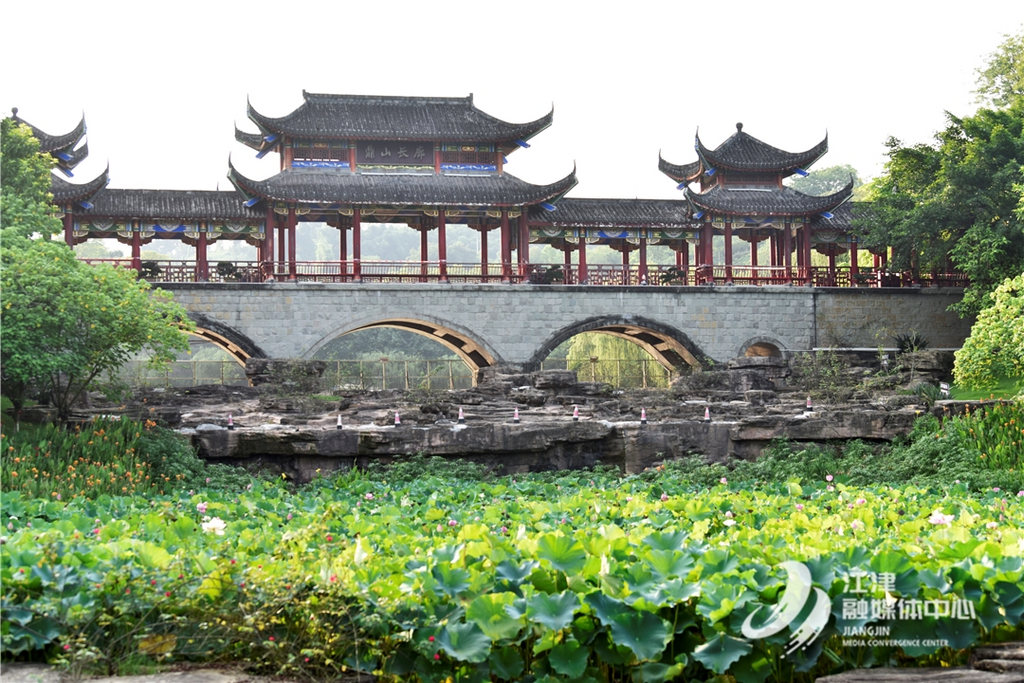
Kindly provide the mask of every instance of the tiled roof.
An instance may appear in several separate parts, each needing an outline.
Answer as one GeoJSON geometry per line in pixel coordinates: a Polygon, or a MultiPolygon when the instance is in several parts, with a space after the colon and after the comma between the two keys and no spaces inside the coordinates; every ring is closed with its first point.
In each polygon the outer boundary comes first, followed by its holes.
{"type": "Polygon", "coordinates": [[[812,221],[812,225],[815,229],[832,230],[841,230],[845,232],[856,232],[854,222],[855,220],[869,218],[872,203],[863,201],[848,201],[828,211],[834,215],[831,219],[818,215],[812,221]]]}
{"type": "Polygon", "coordinates": [[[659,154],[659,170],[674,180],[678,183],[689,183],[694,181],[699,177],[703,170],[700,160],[686,164],[679,165],[668,162],[659,154]]]}
{"type": "Polygon", "coordinates": [[[538,206],[531,207],[529,215],[531,223],[549,225],[557,227],[679,227],[692,225],[689,215],[690,208],[687,200],[616,199],[563,198],[556,203],[557,211],[548,211],[538,206]]]}
{"type": "Polygon", "coordinates": [[[730,215],[797,216],[807,216],[824,211],[831,211],[852,196],[853,180],[845,188],[834,194],[820,197],[803,194],[788,187],[765,189],[731,189],[727,186],[717,185],[703,193],[695,192],[687,188],[686,196],[693,204],[705,210],[730,215]]]}
{"type": "MultiPolygon", "coordinates": [[[[508,142],[528,139],[551,125],[554,110],[534,121],[520,124],[510,123],[486,114],[474,106],[472,95],[464,98],[443,98],[314,94],[303,91],[304,103],[285,117],[273,118],[262,115],[249,104],[248,115],[262,131],[286,134],[302,138],[436,140],[471,142],[508,142]]],[[[243,142],[250,144],[248,137],[243,142]]]]}
{"type": "Polygon", "coordinates": [[[17,122],[26,125],[30,128],[40,144],[40,151],[47,153],[65,150],[75,145],[86,134],[86,127],[84,115],[75,128],[63,135],[51,135],[41,130],[18,116],[18,108],[13,108],[11,118],[17,122]]]}
{"type": "Polygon", "coordinates": [[[742,124],[738,123],[737,132],[712,151],[704,146],[699,137],[698,133],[695,144],[698,154],[708,168],[760,172],[780,172],[789,175],[797,168],[807,168],[828,151],[828,135],[819,143],[807,151],[796,153],[786,152],[765,143],[742,131],[742,124]]]}
{"type": "Polygon", "coordinates": [[[90,200],[93,205],[92,209],[81,211],[76,209],[76,215],[112,217],[132,219],[234,220],[248,220],[261,221],[265,219],[266,212],[244,207],[245,199],[235,191],[197,191],[106,189],[99,192],[90,200]]]}
{"type": "Polygon", "coordinates": [[[108,168],[93,180],[80,184],[72,183],[56,175],[51,174],[51,190],[54,204],[61,205],[88,198],[105,188],[109,181],[108,168]]]}
{"type": "Polygon", "coordinates": [[[264,136],[259,133],[249,133],[239,130],[236,125],[235,132],[235,140],[249,147],[257,150],[261,150],[264,140],[264,136]]]}
{"type": "Polygon", "coordinates": [[[506,173],[499,176],[441,175],[429,174],[350,174],[328,169],[290,169],[262,181],[251,180],[238,173],[232,166],[228,174],[233,184],[244,193],[273,200],[328,204],[344,204],[367,205],[373,204],[461,206],[522,206],[550,200],[565,193],[576,184],[575,170],[563,179],[549,185],[533,185],[506,173]]]}

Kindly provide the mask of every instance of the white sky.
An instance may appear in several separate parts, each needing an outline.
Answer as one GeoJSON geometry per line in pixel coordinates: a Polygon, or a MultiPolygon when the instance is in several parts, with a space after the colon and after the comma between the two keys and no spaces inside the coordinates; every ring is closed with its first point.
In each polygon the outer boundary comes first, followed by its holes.
{"type": "Polygon", "coordinates": [[[693,133],[699,125],[704,143],[716,147],[743,121],[745,131],[784,150],[803,151],[830,133],[830,152],[817,167],[850,163],[866,177],[880,172],[886,136],[926,143],[943,124],[943,110],[962,115],[973,112],[974,71],[1004,38],[1024,26],[1024,3],[1010,0],[941,1],[777,2],[739,0],[596,2],[540,1],[358,0],[272,2],[223,0],[156,2],[60,1],[44,3],[14,2],[6,4],[0,99],[2,116],[16,105],[21,116],[53,135],[68,132],[85,111],[91,157],[76,170],[77,183],[96,176],[109,160],[113,188],[229,189],[226,173],[229,153],[242,172],[259,179],[276,172],[276,156],[258,161],[251,150],[233,141],[233,124],[255,132],[245,114],[247,96],[264,115],[283,116],[301,103],[301,91],[361,94],[463,96],[472,92],[479,109],[513,122],[534,120],[555,106],[554,125],[511,156],[507,171],[539,185],[565,176],[576,162],[580,183],[571,196],[679,198],[672,181],[657,171],[657,151],[676,164],[694,160],[693,133]]]}

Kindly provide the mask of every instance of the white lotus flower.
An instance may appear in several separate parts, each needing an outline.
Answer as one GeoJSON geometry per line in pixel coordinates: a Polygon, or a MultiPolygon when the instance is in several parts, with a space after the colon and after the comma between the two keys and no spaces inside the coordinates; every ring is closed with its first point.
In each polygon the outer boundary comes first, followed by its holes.
{"type": "Polygon", "coordinates": [[[936,509],[932,513],[928,520],[931,524],[938,525],[949,525],[955,519],[955,515],[945,515],[940,509],[936,509]]]}
{"type": "Polygon", "coordinates": [[[213,517],[210,521],[202,523],[201,526],[204,532],[210,533],[214,533],[219,536],[225,535],[226,523],[218,517],[213,517]]]}

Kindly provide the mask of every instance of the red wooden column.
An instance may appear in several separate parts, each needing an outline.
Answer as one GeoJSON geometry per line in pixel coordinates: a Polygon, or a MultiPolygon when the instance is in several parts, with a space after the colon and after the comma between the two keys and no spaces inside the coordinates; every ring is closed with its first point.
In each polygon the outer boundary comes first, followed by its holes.
{"type": "Polygon", "coordinates": [[[426,282],[428,273],[428,257],[429,253],[428,240],[428,231],[426,227],[422,227],[420,230],[420,255],[421,259],[420,278],[420,282],[426,282]]]}
{"type": "Polygon", "coordinates": [[[508,284],[511,280],[511,254],[510,231],[508,211],[504,209],[501,212],[501,225],[500,229],[501,243],[501,281],[508,284]]]}
{"type": "Polygon", "coordinates": [[[733,273],[732,269],[733,261],[733,251],[732,247],[733,233],[731,221],[727,221],[725,225],[724,234],[725,279],[727,284],[733,284],[733,273]]]}
{"type": "Polygon", "coordinates": [[[639,280],[640,284],[648,284],[647,239],[644,235],[640,237],[639,252],[639,280]]]}
{"type": "Polygon", "coordinates": [[[132,251],[132,259],[131,266],[137,273],[141,273],[141,237],[139,221],[131,221],[132,241],[131,247],[132,251]]]}
{"type": "Polygon", "coordinates": [[[481,272],[481,282],[488,282],[488,243],[486,226],[481,226],[480,235],[481,272]]]}
{"type": "Polygon", "coordinates": [[[353,282],[362,282],[361,271],[361,211],[358,207],[353,209],[353,228],[352,247],[353,269],[353,282]]]}
{"type": "Polygon", "coordinates": [[[689,256],[690,246],[689,242],[684,241],[681,250],[677,254],[677,265],[682,269],[684,277],[684,284],[689,284],[689,263],[690,259],[689,256]]]}
{"type": "Polygon", "coordinates": [[[273,210],[268,200],[265,230],[265,238],[263,242],[261,273],[265,280],[273,280],[274,276],[274,267],[273,267],[275,247],[274,241],[275,221],[275,216],[273,210]]]}
{"type": "Polygon", "coordinates": [[[586,241],[585,230],[581,230],[581,235],[579,239],[579,244],[578,267],[579,272],[578,277],[578,284],[588,284],[588,276],[586,256],[586,241]]]}
{"type": "Polygon", "coordinates": [[[786,221],[782,240],[783,260],[782,264],[784,267],[786,284],[792,284],[793,280],[792,273],[792,244],[791,223],[786,221]]]}
{"type": "Polygon", "coordinates": [[[829,269],[828,280],[829,286],[836,286],[836,256],[834,250],[830,249],[828,256],[828,271],[829,269]]]}
{"type": "Polygon", "coordinates": [[[522,207],[519,219],[519,225],[518,254],[520,266],[519,276],[525,278],[530,265],[529,240],[529,234],[528,217],[526,207],[522,207]]]}
{"type": "Polygon", "coordinates": [[[439,267],[439,281],[443,283],[448,283],[447,260],[446,229],[446,217],[444,208],[443,207],[438,210],[438,245],[439,267]]]}
{"type": "MultiPolygon", "coordinates": [[[[208,238],[205,229],[205,224],[201,223],[198,226],[200,230],[198,237],[196,249],[196,281],[201,282],[207,281],[209,277],[208,261],[207,256],[208,238]]],[[[133,234],[133,254],[134,252],[134,245],[135,239],[133,234]]]]}
{"type": "Polygon", "coordinates": [[[758,257],[759,241],[752,240],[750,243],[750,264],[752,269],[751,272],[751,284],[758,285],[758,272],[757,268],[758,264],[758,257]]]}
{"type": "Polygon", "coordinates": [[[289,206],[287,222],[288,242],[288,280],[297,280],[296,249],[297,216],[294,206],[289,206]]]}
{"type": "Polygon", "coordinates": [[[621,258],[622,271],[621,276],[621,285],[629,285],[629,268],[630,264],[629,247],[629,243],[624,243],[623,246],[621,258]]]}
{"type": "Polygon", "coordinates": [[[852,285],[856,283],[856,279],[859,274],[858,253],[858,246],[856,238],[852,236],[850,246],[850,284],[852,285]]]}
{"type": "Polygon", "coordinates": [[[344,281],[348,273],[347,261],[348,259],[347,228],[343,225],[339,225],[339,272],[340,280],[344,281]]]}
{"type": "Polygon", "coordinates": [[[811,264],[811,229],[809,223],[805,223],[803,230],[802,250],[803,254],[803,263],[805,270],[805,284],[809,285],[813,285],[813,276],[811,264]]]}
{"type": "Polygon", "coordinates": [[[63,220],[64,236],[66,244],[70,247],[74,247],[73,216],[69,207],[65,212],[62,219],[63,220]]]}
{"type": "Polygon", "coordinates": [[[287,261],[286,253],[287,243],[287,228],[285,223],[278,223],[278,247],[277,262],[275,265],[275,272],[283,276],[285,272],[285,265],[287,261]]]}
{"type": "Polygon", "coordinates": [[[714,284],[713,255],[713,230],[711,222],[704,223],[701,241],[701,251],[702,265],[704,274],[705,284],[714,284]]]}

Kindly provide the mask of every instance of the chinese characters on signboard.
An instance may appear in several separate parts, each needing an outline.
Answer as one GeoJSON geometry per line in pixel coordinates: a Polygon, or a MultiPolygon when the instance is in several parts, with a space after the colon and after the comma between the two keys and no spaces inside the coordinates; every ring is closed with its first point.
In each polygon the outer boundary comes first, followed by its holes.
{"type": "Polygon", "coordinates": [[[415,165],[434,166],[434,154],[433,143],[427,142],[376,141],[358,141],[356,145],[356,164],[361,165],[399,165],[406,166],[415,165]]]}

